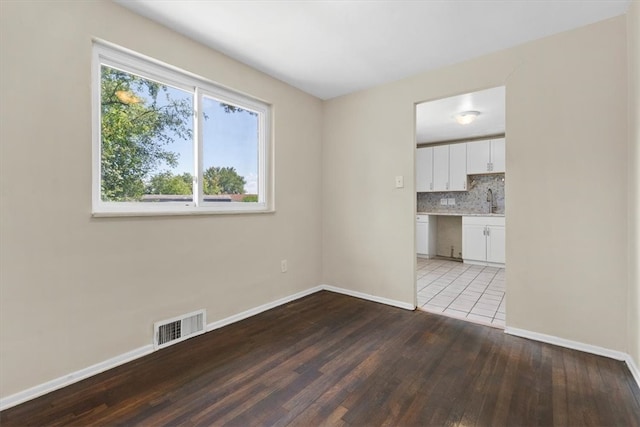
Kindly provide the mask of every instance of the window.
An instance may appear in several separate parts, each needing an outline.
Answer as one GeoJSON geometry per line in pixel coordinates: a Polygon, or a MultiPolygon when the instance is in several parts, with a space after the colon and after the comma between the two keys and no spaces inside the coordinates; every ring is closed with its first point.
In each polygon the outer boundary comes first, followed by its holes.
{"type": "Polygon", "coordinates": [[[219,86],[195,75],[111,45],[95,42],[94,47],[93,79],[94,137],[93,174],[93,214],[122,214],[221,213],[271,210],[269,181],[270,105],[219,86]]]}

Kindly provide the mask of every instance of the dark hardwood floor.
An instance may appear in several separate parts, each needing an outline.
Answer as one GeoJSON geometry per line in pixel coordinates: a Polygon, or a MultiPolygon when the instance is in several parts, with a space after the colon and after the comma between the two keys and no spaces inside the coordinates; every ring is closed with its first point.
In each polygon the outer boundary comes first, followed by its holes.
{"type": "Polygon", "coordinates": [[[328,292],[320,292],[218,330],[207,333],[0,413],[1,426],[52,425],[160,425],[307,426],[431,426],[640,426],[640,392],[623,362],[510,336],[497,329],[418,311],[412,312],[328,292]]]}

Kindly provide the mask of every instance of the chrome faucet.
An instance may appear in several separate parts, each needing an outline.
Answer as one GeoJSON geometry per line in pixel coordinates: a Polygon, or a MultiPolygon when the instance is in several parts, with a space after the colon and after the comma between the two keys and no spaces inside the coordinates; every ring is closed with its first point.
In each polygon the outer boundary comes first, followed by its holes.
{"type": "Polygon", "coordinates": [[[493,193],[491,189],[489,188],[487,191],[487,202],[489,202],[490,203],[489,208],[489,213],[495,213],[496,209],[497,211],[497,206],[496,206],[493,193]]]}

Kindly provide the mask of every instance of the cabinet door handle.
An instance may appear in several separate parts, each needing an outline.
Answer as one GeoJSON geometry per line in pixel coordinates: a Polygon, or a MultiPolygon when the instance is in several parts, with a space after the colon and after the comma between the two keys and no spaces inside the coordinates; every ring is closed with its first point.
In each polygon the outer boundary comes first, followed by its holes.
{"type": "Polygon", "coordinates": [[[430,190],[433,190],[433,183],[430,183],[430,190]]]}
{"type": "Polygon", "coordinates": [[[447,182],[446,184],[446,188],[448,191],[449,187],[449,182],[447,182]]]}
{"type": "Polygon", "coordinates": [[[486,228],[487,234],[485,235],[490,236],[490,228],[488,227],[486,228]]]}
{"type": "Polygon", "coordinates": [[[486,228],[487,227],[483,228],[483,235],[486,236],[486,228]]]}

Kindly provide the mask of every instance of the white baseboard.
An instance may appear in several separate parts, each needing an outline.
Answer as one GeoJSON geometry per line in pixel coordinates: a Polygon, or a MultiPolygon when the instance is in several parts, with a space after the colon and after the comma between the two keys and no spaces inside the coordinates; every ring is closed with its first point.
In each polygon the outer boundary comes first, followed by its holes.
{"type": "Polygon", "coordinates": [[[640,370],[633,359],[630,355],[627,355],[625,361],[631,373],[639,387],[640,387],[640,370]]]}
{"type": "MultiPolygon", "coordinates": [[[[38,397],[118,366],[151,353],[154,351],[153,345],[150,344],[112,358],[99,363],[47,382],[9,396],[0,399],[0,411],[4,410],[38,397]]],[[[253,316],[257,314],[314,293],[324,289],[321,285],[306,290],[277,300],[243,312],[209,324],[205,327],[207,332],[253,316]]]]}
{"type": "MultiPolygon", "coordinates": [[[[153,345],[149,344],[107,360],[28,389],[0,399],[0,411],[4,410],[87,378],[149,354],[154,351],[153,345]]],[[[208,332],[250,317],[265,311],[323,290],[330,291],[408,310],[415,310],[415,305],[333,286],[329,285],[320,285],[234,315],[207,325],[206,330],[208,332]]],[[[615,359],[625,361],[638,385],[640,386],[640,371],[631,357],[624,353],[543,334],[507,327],[504,332],[512,335],[574,349],[615,359]]]]}
{"type": "Polygon", "coordinates": [[[530,339],[580,351],[610,358],[622,361],[626,361],[627,355],[625,353],[575,341],[565,339],[554,336],[544,334],[516,328],[508,327],[505,329],[505,333],[512,335],[530,339]]]}
{"type": "Polygon", "coordinates": [[[547,343],[555,345],[601,356],[625,362],[632,375],[640,388],[640,372],[638,368],[630,355],[622,352],[601,347],[544,334],[516,328],[506,327],[505,333],[512,335],[547,343]]]}
{"type": "MultiPolygon", "coordinates": [[[[77,382],[151,353],[155,350],[151,344],[128,352],[80,370],[0,399],[0,411],[4,410],[77,382]]],[[[413,305],[332,286],[320,285],[279,299],[211,323],[206,326],[206,332],[211,331],[253,316],[265,311],[312,294],[322,290],[326,290],[380,303],[411,310],[416,309],[413,305]]]]}
{"type": "Polygon", "coordinates": [[[321,289],[351,296],[362,299],[397,307],[408,310],[415,310],[415,305],[399,301],[376,296],[355,291],[347,289],[337,287],[329,285],[321,285],[321,289]]]}
{"type": "Polygon", "coordinates": [[[473,260],[463,259],[463,263],[465,264],[481,266],[488,266],[492,267],[505,268],[505,264],[503,263],[499,263],[484,261],[479,261],[473,260]]]}
{"type": "Polygon", "coordinates": [[[151,353],[154,351],[153,344],[147,345],[85,368],[28,389],[0,399],[0,411],[4,410],[77,382],[136,359],[151,353]]]}
{"type": "Polygon", "coordinates": [[[415,306],[411,304],[358,292],[346,289],[328,285],[317,286],[257,307],[245,311],[217,321],[207,325],[206,330],[208,332],[248,318],[263,312],[287,303],[304,297],[323,290],[330,291],[392,306],[414,311],[415,306]]]}
{"type": "Polygon", "coordinates": [[[206,328],[207,332],[214,330],[245,319],[256,315],[260,313],[301,298],[323,290],[323,286],[318,286],[311,288],[286,297],[281,298],[277,300],[245,311],[208,324],[206,328]]]}

